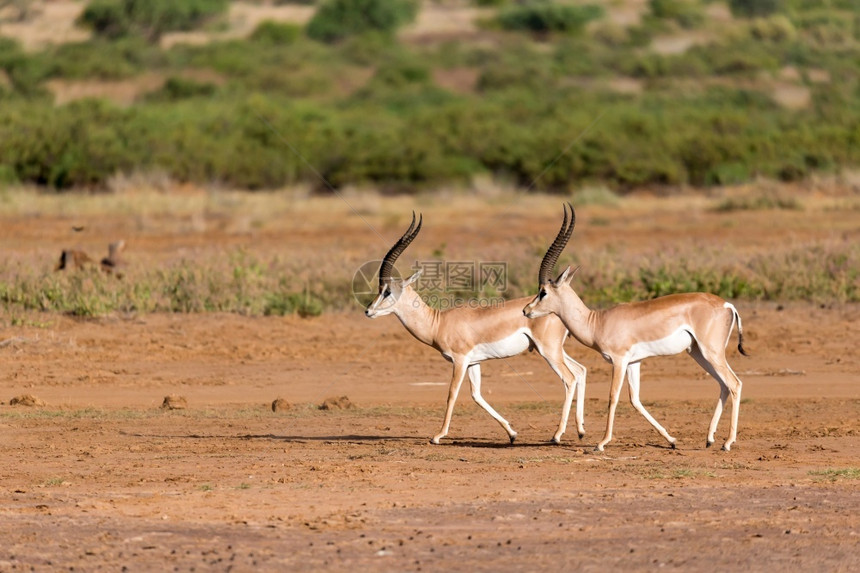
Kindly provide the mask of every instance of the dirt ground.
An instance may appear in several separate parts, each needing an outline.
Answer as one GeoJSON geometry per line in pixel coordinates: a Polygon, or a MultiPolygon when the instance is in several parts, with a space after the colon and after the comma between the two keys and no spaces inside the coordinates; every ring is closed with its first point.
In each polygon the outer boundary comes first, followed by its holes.
{"type": "MultiPolygon", "coordinates": [[[[609,369],[597,355],[569,341],[566,351],[587,366],[586,436],[581,442],[572,428],[559,446],[549,445],[561,409],[562,387],[539,356],[525,355],[484,365],[484,395],[520,433],[512,446],[501,428],[462,391],[449,437],[436,447],[428,442],[441,424],[450,368],[436,352],[412,339],[393,316],[368,321],[358,309],[312,318],[221,315],[135,315],[86,320],[36,313],[5,314],[0,333],[0,570],[344,570],[352,566],[375,571],[622,569],[849,571],[860,561],[860,360],[860,307],[739,302],[750,358],[730,347],[729,361],[744,382],[738,441],[730,453],[704,447],[707,427],[719,388],[686,356],[652,359],[642,365],[642,401],[679,441],[675,451],[624,401],[619,408],[615,437],[602,454],[592,451],[605,425],[609,369]],[[347,396],[354,409],[318,409],[327,398],[347,396]],[[9,405],[12,398],[26,393],[45,401],[45,406],[9,405]],[[168,394],[186,398],[187,409],[161,409],[168,394]],[[280,396],[293,407],[273,413],[271,402],[280,396]]],[[[56,213],[42,204],[4,214],[0,239],[13,256],[54,253],[52,230],[78,221],[105,232],[104,242],[119,228],[133,229],[130,243],[157,259],[170,243],[227,245],[242,242],[248,233],[221,228],[191,232],[180,208],[174,219],[152,215],[141,225],[84,211],[56,213]]],[[[279,241],[325,242],[332,230],[305,218],[290,226],[263,218],[251,248],[275,249],[279,241]]],[[[791,215],[782,238],[830,233],[811,213],[791,215]]],[[[761,247],[780,240],[769,219],[766,230],[734,230],[726,240],[761,247]]],[[[701,237],[728,235],[719,219],[673,215],[701,237]]],[[[513,221],[507,232],[556,220],[557,200],[528,219],[513,221]]],[[[443,227],[491,227],[470,217],[468,204],[443,227]]],[[[839,232],[857,232],[856,213],[832,215],[839,232]]],[[[638,245],[647,234],[632,223],[622,239],[638,245]]],[[[371,224],[389,215],[369,208],[364,214],[371,224]]],[[[726,412],[716,437],[719,445],[729,429],[726,412]]],[[[608,236],[619,227],[611,225],[590,230],[608,236]]],[[[349,224],[356,237],[363,222],[349,224]]]]}

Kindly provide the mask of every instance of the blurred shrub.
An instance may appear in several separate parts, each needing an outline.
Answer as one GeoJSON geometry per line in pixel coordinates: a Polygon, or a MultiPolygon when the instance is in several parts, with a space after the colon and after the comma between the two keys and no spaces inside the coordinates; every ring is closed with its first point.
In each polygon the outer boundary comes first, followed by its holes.
{"type": "Polygon", "coordinates": [[[813,46],[821,48],[841,48],[850,46],[854,40],[855,33],[854,26],[856,22],[830,10],[812,10],[796,16],[794,20],[798,28],[802,30],[813,46]]]}
{"type": "Polygon", "coordinates": [[[401,50],[394,39],[390,34],[374,31],[364,33],[360,35],[347,38],[337,46],[338,54],[344,61],[362,66],[372,66],[386,60],[391,53],[401,50]]]}
{"type": "Polygon", "coordinates": [[[785,0],[728,0],[729,7],[733,15],[739,17],[758,17],[769,16],[784,9],[785,4],[785,0]]]}
{"type": "Polygon", "coordinates": [[[126,38],[115,41],[109,41],[98,38],[91,41],[61,44],[36,56],[42,61],[43,70],[46,77],[57,77],[75,79],[97,78],[102,79],[121,79],[133,76],[145,70],[163,65],[166,58],[158,47],[149,45],[141,38],[126,38]]]}
{"type": "Polygon", "coordinates": [[[301,27],[294,24],[288,23],[277,22],[269,20],[265,20],[256,27],[249,39],[252,41],[272,46],[281,46],[293,44],[301,35],[301,27]]]}
{"type": "Polygon", "coordinates": [[[787,17],[783,15],[777,15],[766,18],[757,18],[751,21],[749,26],[749,30],[751,37],[758,41],[779,43],[791,41],[795,39],[797,35],[795,27],[787,17]]]}
{"type": "Polygon", "coordinates": [[[416,0],[327,0],[320,5],[307,27],[308,36],[319,41],[331,43],[353,36],[369,32],[377,32],[392,34],[400,26],[414,20],[419,6],[416,0]]]}
{"type": "Polygon", "coordinates": [[[507,30],[541,33],[557,32],[564,33],[580,33],[588,22],[601,18],[604,14],[604,10],[601,6],[593,4],[579,5],[557,4],[548,0],[532,0],[525,3],[503,9],[497,16],[497,21],[500,27],[507,30]]]}
{"type": "Polygon", "coordinates": [[[649,0],[649,8],[652,15],[657,18],[676,21],[682,28],[695,28],[703,24],[704,20],[704,12],[702,6],[695,0],[649,0]]]}
{"type": "Polygon", "coordinates": [[[92,28],[97,35],[109,38],[118,38],[130,35],[140,35],[149,40],[156,40],[166,32],[180,30],[192,30],[211,17],[224,13],[229,5],[228,0],[92,0],[80,15],[80,22],[92,28]]]}
{"type": "Polygon", "coordinates": [[[16,40],[0,36],[0,70],[4,71],[9,81],[12,93],[32,98],[33,97],[46,95],[46,91],[41,87],[40,83],[46,75],[45,62],[24,52],[16,40]]]}
{"type": "Polygon", "coordinates": [[[170,76],[165,82],[162,88],[147,95],[147,99],[155,101],[174,101],[191,98],[200,97],[209,97],[215,94],[218,89],[216,85],[206,82],[200,82],[180,77],[170,76]]]}
{"type": "Polygon", "coordinates": [[[762,71],[774,71],[779,69],[780,63],[778,55],[768,46],[759,42],[738,39],[716,42],[712,44],[691,47],[684,56],[690,58],[697,58],[706,65],[709,72],[716,75],[752,75],[762,71]]]}

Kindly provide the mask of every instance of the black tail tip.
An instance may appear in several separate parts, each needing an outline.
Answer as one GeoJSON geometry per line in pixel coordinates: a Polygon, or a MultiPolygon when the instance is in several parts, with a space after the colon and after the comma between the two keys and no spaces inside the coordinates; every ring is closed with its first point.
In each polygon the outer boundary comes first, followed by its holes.
{"type": "Polygon", "coordinates": [[[738,344],[738,351],[744,356],[750,356],[750,355],[744,348],[742,344],[738,344]]]}

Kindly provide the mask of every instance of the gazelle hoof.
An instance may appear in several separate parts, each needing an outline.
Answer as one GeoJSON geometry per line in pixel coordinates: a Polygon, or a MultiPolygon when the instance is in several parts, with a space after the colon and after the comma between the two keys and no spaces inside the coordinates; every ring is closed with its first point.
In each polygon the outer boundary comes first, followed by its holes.
{"type": "Polygon", "coordinates": [[[434,437],[430,439],[430,443],[434,445],[439,445],[440,443],[440,438],[438,437],[434,437]]]}
{"type": "Polygon", "coordinates": [[[677,443],[673,442],[669,444],[672,450],[676,450],[677,448],[676,444],[677,443]]]}
{"type": "Polygon", "coordinates": [[[714,442],[710,441],[707,441],[706,444],[706,448],[708,448],[712,447],[714,442]]]}
{"type": "Polygon", "coordinates": [[[730,451],[730,447],[732,447],[728,444],[724,444],[721,449],[721,451],[726,451],[726,452],[730,451]]]}
{"type": "Polygon", "coordinates": [[[579,439],[582,440],[585,436],[585,432],[579,432],[578,435],[579,439]]]}
{"type": "Polygon", "coordinates": [[[515,441],[517,436],[517,434],[515,433],[509,436],[510,442],[512,445],[515,441]]]}

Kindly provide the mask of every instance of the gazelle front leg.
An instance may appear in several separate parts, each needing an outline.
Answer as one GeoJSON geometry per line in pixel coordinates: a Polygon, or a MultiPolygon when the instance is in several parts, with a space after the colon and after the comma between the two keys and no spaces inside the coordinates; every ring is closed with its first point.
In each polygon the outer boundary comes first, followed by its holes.
{"type": "Polygon", "coordinates": [[[469,366],[467,372],[470,379],[471,395],[474,401],[494,418],[503,428],[507,433],[511,443],[515,441],[517,434],[513,429],[507,420],[497,413],[482,396],[481,391],[481,375],[480,364],[476,363],[469,366]]]}
{"type": "Polygon", "coordinates": [[[454,408],[460,388],[467,371],[468,361],[461,359],[455,359],[454,364],[452,378],[450,384],[445,417],[440,432],[431,439],[431,444],[439,444],[441,439],[447,435],[452,417],[454,408]]]}
{"type": "Polygon", "coordinates": [[[613,375],[610,390],[610,395],[607,422],[606,430],[603,439],[599,442],[595,448],[596,451],[604,451],[604,447],[612,438],[614,418],[622,387],[625,375],[626,365],[621,361],[613,361],[613,375]]]}
{"type": "MultiPolygon", "coordinates": [[[[584,422],[584,406],[586,383],[587,370],[584,366],[565,354],[564,356],[567,367],[573,373],[576,386],[576,400],[577,404],[576,408],[575,417],[579,439],[583,439],[585,435],[584,422]]],[[[570,408],[569,402],[566,408],[570,408]]]]}
{"type": "Polygon", "coordinates": [[[579,439],[584,438],[584,399],[586,368],[568,356],[562,350],[561,360],[557,363],[545,356],[547,362],[557,375],[561,378],[565,392],[565,398],[563,404],[562,413],[558,428],[552,439],[552,443],[560,445],[562,436],[566,431],[571,407],[574,396],[574,390],[576,390],[577,405],[575,418],[579,439]]]}

